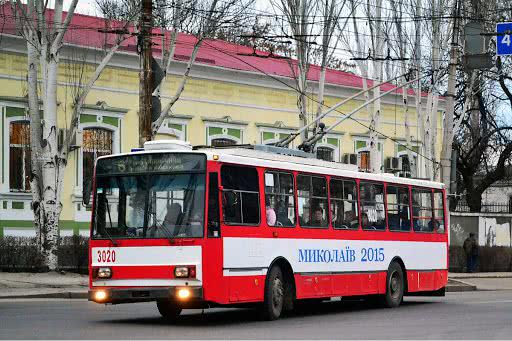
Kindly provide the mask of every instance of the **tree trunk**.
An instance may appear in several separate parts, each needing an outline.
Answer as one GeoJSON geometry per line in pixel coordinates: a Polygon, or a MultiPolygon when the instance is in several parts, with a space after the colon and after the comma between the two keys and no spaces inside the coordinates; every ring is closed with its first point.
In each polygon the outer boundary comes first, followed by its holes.
{"type": "Polygon", "coordinates": [[[468,206],[470,210],[470,212],[481,212],[482,204],[482,194],[483,193],[472,190],[474,191],[468,191],[466,194],[466,201],[468,206]]]}
{"type": "MultiPolygon", "coordinates": [[[[379,145],[378,138],[378,131],[380,127],[381,105],[381,101],[380,98],[375,101],[370,122],[370,171],[373,173],[381,173],[381,155],[378,146],[379,145]]],[[[381,17],[382,13],[382,0],[376,0],[375,17],[379,18],[375,23],[375,36],[371,39],[375,39],[374,52],[375,57],[381,56],[384,45],[384,37],[383,37],[381,17]]],[[[382,79],[382,61],[374,61],[374,82],[380,83],[382,79]]],[[[374,98],[380,97],[380,87],[376,87],[373,91],[374,98]]]]}

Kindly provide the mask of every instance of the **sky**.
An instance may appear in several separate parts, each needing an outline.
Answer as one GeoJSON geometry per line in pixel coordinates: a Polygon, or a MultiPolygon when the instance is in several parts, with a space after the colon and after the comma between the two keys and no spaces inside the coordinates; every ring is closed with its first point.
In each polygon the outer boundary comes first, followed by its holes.
{"type": "MultiPolygon", "coordinates": [[[[95,4],[95,0],[79,0],[78,3],[77,7],[76,12],[89,15],[96,15],[97,10],[96,9],[95,4]]],[[[71,4],[72,0],[64,0],[64,9],[67,10],[71,4]]]]}

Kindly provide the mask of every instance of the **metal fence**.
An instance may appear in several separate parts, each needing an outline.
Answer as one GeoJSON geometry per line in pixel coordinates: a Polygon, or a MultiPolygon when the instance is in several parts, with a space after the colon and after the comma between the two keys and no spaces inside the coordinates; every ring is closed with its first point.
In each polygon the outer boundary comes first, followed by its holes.
{"type": "MultiPolygon", "coordinates": [[[[492,203],[490,204],[482,204],[481,207],[480,213],[512,213],[512,204],[508,203],[492,203]]],[[[470,212],[470,209],[466,202],[461,201],[457,205],[456,210],[455,208],[454,212],[470,212]]]]}

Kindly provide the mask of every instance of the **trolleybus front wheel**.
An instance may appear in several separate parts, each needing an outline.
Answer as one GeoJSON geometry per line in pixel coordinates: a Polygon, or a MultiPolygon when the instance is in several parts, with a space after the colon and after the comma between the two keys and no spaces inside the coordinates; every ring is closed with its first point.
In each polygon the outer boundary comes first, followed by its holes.
{"type": "Polygon", "coordinates": [[[262,318],[266,320],[275,320],[279,318],[283,310],[284,303],[285,297],[285,287],[286,287],[282,273],[282,272],[279,266],[274,266],[270,271],[267,277],[265,285],[264,300],[263,304],[260,308],[260,313],[262,318]]]}
{"type": "Polygon", "coordinates": [[[175,320],[180,314],[182,310],[182,308],[176,304],[177,303],[170,300],[164,299],[166,300],[157,300],[157,307],[159,312],[165,320],[175,320]]]}

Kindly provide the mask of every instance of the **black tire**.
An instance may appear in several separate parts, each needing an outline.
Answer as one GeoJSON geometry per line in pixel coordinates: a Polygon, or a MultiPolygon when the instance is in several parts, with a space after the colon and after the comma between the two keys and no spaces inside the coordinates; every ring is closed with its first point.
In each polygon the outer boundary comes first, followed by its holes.
{"type": "Polygon", "coordinates": [[[398,307],[402,303],[405,289],[404,273],[400,265],[396,262],[392,262],[388,269],[386,283],[386,293],[384,297],[382,302],[385,307],[392,308],[398,307]]]}
{"type": "Polygon", "coordinates": [[[170,300],[157,300],[157,307],[159,312],[165,320],[175,320],[180,314],[182,310],[182,308],[174,302],[170,300]]]}
{"type": "Polygon", "coordinates": [[[285,292],[286,284],[281,270],[279,266],[273,266],[267,276],[266,282],[265,284],[264,301],[260,309],[260,314],[262,319],[270,321],[278,319],[283,311],[284,304],[285,298],[285,292]]]}

